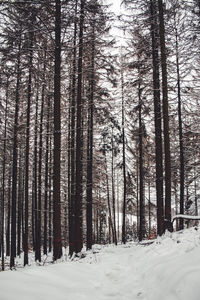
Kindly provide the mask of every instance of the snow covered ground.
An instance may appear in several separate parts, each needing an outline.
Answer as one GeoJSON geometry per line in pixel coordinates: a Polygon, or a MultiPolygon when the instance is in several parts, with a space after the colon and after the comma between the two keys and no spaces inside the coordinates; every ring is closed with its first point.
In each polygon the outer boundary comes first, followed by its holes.
{"type": "Polygon", "coordinates": [[[107,300],[111,299],[120,300],[132,300],[136,299],[153,300],[200,300],[200,228],[196,230],[192,228],[179,233],[167,234],[162,238],[157,239],[152,245],[140,245],[136,243],[132,243],[127,245],[111,246],[95,246],[93,252],[88,253],[86,257],[75,261],[71,261],[59,262],[55,264],[49,264],[45,263],[44,266],[37,266],[33,265],[25,268],[20,268],[16,271],[6,271],[0,273],[0,300],[80,300],[84,299],[91,300],[107,300]]]}

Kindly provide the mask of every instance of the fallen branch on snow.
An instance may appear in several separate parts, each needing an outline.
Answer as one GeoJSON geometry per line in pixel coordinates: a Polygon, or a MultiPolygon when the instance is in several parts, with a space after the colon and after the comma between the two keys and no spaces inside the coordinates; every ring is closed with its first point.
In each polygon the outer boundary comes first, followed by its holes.
{"type": "Polygon", "coordinates": [[[180,219],[193,220],[200,220],[200,216],[193,216],[189,215],[177,214],[179,215],[175,215],[172,219],[172,225],[173,223],[176,219],[180,219]]]}

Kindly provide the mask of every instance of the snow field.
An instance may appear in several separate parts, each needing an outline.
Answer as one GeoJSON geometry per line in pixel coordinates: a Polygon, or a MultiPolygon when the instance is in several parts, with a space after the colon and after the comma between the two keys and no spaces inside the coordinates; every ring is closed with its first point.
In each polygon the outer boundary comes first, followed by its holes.
{"type": "Polygon", "coordinates": [[[0,300],[96,300],[133,300],[137,299],[152,300],[200,300],[200,228],[197,230],[191,228],[183,231],[171,234],[167,233],[164,237],[156,239],[152,245],[142,245],[135,243],[130,243],[126,245],[110,246],[103,246],[95,245],[93,251],[87,253],[85,258],[51,264],[46,264],[43,266],[37,266],[33,265],[25,268],[20,268],[16,271],[8,271],[0,273],[0,300]]]}

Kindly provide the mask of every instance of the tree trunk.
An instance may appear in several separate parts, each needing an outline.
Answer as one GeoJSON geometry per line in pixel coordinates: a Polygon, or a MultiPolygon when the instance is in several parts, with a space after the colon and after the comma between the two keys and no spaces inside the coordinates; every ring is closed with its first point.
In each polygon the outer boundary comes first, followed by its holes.
{"type": "Polygon", "coordinates": [[[71,149],[71,189],[70,194],[69,209],[68,208],[69,214],[69,254],[71,257],[74,251],[75,251],[74,247],[74,243],[75,237],[74,238],[75,230],[75,109],[76,105],[75,101],[76,91],[76,59],[77,53],[76,49],[77,29],[77,0],[76,0],[74,22],[74,42],[73,47],[74,45],[73,54],[73,66],[72,85],[72,89],[71,110],[71,139],[70,143],[71,149]]]}
{"type": "Polygon", "coordinates": [[[43,251],[47,256],[47,218],[48,200],[48,188],[49,170],[49,134],[50,134],[49,130],[50,126],[49,127],[50,111],[50,95],[48,95],[48,103],[47,114],[47,118],[46,137],[46,144],[45,163],[45,186],[44,205],[44,228],[43,247],[43,251]]]}
{"type": "Polygon", "coordinates": [[[75,201],[75,228],[74,243],[74,247],[75,253],[79,253],[82,249],[83,245],[82,219],[82,190],[83,164],[82,166],[83,153],[82,126],[82,71],[83,65],[82,67],[83,55],[83,36],[84,14],[84,9],[85,1],[81,0],[80,22],[79,29],[79,46],[78,69],[78,75],[77,98],[77,112],[76,135],[76,171],[75,184],[76,192],[75,201]]]}
{"type": "MultiPolygon", "coordinates": [[[[35,252],[37,248],[38,243],[37,228],[37,212],[38,214],[37,205],[37,183],[38,179],[37,174],[37,161],[38,155],[37,157],[38,141],[38,135],[37,137],[38,131],[38,86],[37,84],[36,99],[36,104],[35,119],[34,138],[34,152],[33,157],[34,155],[33,162],[33,175],[32,194],[32,233],[33,245],[33,249],[35,252]]],[[[35,253],[35,259],[37,259],[36,254],[36,252],[35,253]]]]}
{"type": "MultiPolygon", "coordinates": [[[[169,124],[168,101],[168,92],[167,69],[166,55],[165,36],[165,27],[164,23],[163,4],[162,0],[158,0],[159,16],[159,24],[160,40],[161,56],[162,78],[162,83],[163,105],[163,110],[164,132],[164,142],[165,164],[165,218],[166,224],[170,224],[171,220],[171,162],[170,145],[169,124]]],[[[166,229],[170,230],[170,227],[166,228],[166,229]]]]}
{"type": "Polygon", "coordinates": [[[112,134],[111,138],[112,150],[111,172],[112,172],[111,176],[112,180],[112,198],[113,214],[113,225],[114,241],[115,245],[117,245],[117,241],[116,228],[116,221],[115,204],[115,192],[114,175],[114,149],[113,132],[113,127],[112,130],[112,134]]]}
{"type": "Polygon", "coordinates": [[[121,71],[121,88],[122,106],[122,139],[123,147],[122,151],[123,151],[122,157],[123,161],[123,211],[122,230],[122,243],[125,244],[126,242],[126,193],[127,189],[126,178],[126,156],[125,133],[125,122],[124,103],[124,84],[123,71],[121,71]]]}
{"type": "Polygon", "coordinates": [[[18,47],[17,68],[17,79],[16,83],[15,102],[15,116],[14,123],[13,144],[13,154],[12,181],[12,201],[11,222],[11,249],[10,262],[10,266],[11,270],[15,265],[16,249],[16,206],[17,186],[17,168],[18,148],[17,140],[18,122],[19,102],[19,96],[20,80],[21,74],[20,70],[21,60],[21,36],[20,39],[18,47]]]}
{"type": "Polygon", "coordinates": [[[18,187],[18,206],[17,211],[18,209],[17,220],[17,255],[19,256],[21,252],[21,242],[22,224],[22,204],[24,192],[23,187],[23,175],[22,158],[22,151],[20,151],[19,158],[19,170],[18,187]]]}
{"type": "Polygon", "coordinates": [[[11,166],[9,171],[8,186],[8,197],[7,214],[7,220],[6,237],[6,256],[10,256],[10,221],[11,217],[10,219],[11,211],[11,177],[12,169],[11,166]]]}
{"type": "Polygon", "coordinates": [[[149,238],[151,234],[151,190],[150,179],[148,182],[148,200],[149,208],[148,206],[149,218],[149,238]]]}
{"type": "Polygon", "coordinates": [[[52,246],[52,189],[51,191],[52,187],[52,139],[50,134],[50,150],[49,148],[50,156],[50,160],[49,158],[50,163],[49,172],[49,202],[48,200],[49,208],[49,216],[48,233],[48,242],[49,250],[47,251],[51,252],[52,246]]]}
{"type": "Polygon", "coordinates": [[[42,199],[42,154],[43,134],[43,127],[44,107],[45,90],[46,86],[45,81],[46,61],[46,48],[45,51],[44,59],[43,74],[42,90],[41,101],[41,106],[40,119],[39,138],[39,147],[38,166],[38,198],[37,225],[37,241],[36,258],[40,263],[41,261],[41,211],[42,207],[41,203],[42,199]]]}
{"type": "Polygon", "coordinates": [[[25,227],[24,246],[24,266],[28,264],[28,231],[29,211],[29,145],[30,135],[29,137],[30,131],[30,110],[31,102],[32,82],[32,70],[33,50],[33,41],[34,35],[32,27],[31,30],[29,34],[30,36],[30,43],[29,48],[30,46],[29,55],[29,72],[28,85],[27,106],[27,111],[26,118],[27,116],[26,123],[26,145],[25,166],[25,227]]]}
{"type": "Polygon", "coordinates": [[[141,92],[140,79],[139,81],[138,89],[139,105],[139,192],[140,190],[139,197],[139,202],[140,208],[139,212],[140,217],[139,218],[140,222],[139,231],[139,241],[141,241],[144,239],[145,233],[145,212],[144,193],[144,179],[143,160],[143,134],[142,115],[142,105],[141,92]]]}
{"type": "Polygon", "coordinates": [[[92,40],[91,61],[91,71],[89,83],[89,94],[88,115],[88,128],[87,155],[87,188],[86,192],[87,198],[87,231],[87,249],[91,249],[92,247],[93,242],[92,233],[93,233],[92,226],[92,212],[93,200],[92,196],[93,186],[93,121],[94,99],[94,75],[95,77],[94,71],[95,49],[95,35],[94,31],[95,25],[95,20],[93,25],[92,40]]]}
{"type": "Polygon", "coordinates": [[[53,259],[54,261],[58,259],[62,256],[62,251],[61,228],[61,213],[60,192],[60,179],[61,157],[60,159],[61,151],[61,124],[60,95],[61,77],[60,79],[61,65],[61,0],[55,0],[56,7],[55,16],[55,62],[54,85],[54,152],[53,175],[53,259]]]}
{"type": "Polygon", "coordinates": [[[156,6],[155,0],[151,0],[150,3],[151,25],[152,50],[153,68],[153,78],[154,100],[154,111],[155,133],[155,141],[156,163],[156,187],[157,209],[157,231],[158,235],[162,235],[164,231],[164,221],[163,198],[163,162],[162,147],[161,116],[160,93],[160,88],[159,67],[158,44],[158,30],[157,19],[156,6]]]}
{"type": "Polygon", "coordinates": [[[3,158],[2,177],[2,221],[1,219],[2,225],[1,232],[2,236],[1,245],[2,265],[2,271],[4,271],[5,265],[4,254],[5,250],[4,241],[5,216],[5,181],[6,163],[6,150],[7,142],[6,144],[7,138],[7,123],[8,105],[8,93],[9,83],[8,78],[7,76],[6,89],[6,97],[5,102],[6,100],[5,113],[4,132],[3,151],[3,158]]]}
{"type": "MultiPolygon", "coordinates": [[[[182,117],[181,92],[180,79],[179,60],[179,53],[178,40],[178,36],[177,27],[176,30],[176,34],[175,32],[176,38],[176,63],[177,79],[178,99],[178,110],[179,130],[179,149],[180,153],[179,157],[180,163],[180,214],[184,214],[184,180],[185,182],[184,173],[185,173],[184,168],[184,149],[183,142],[182,123],[182,117]]],[[[181,231],[184,227],[184,220],[182,219],[180,219],[179,224],[179,228],[181,231]]]]}
{"type": "MultiPolygon", "coordinates": [[[[105,163],[106,171],[105,169],[106,173],[106,179],[107,195],[108,206],[109,218],[108,216],[109,222],[109,230],[110,228],[111,227],[112,236],[113,240],[113,242],[115,242],[114,237],[114,230],[112,218],[111,208],[110,199],[109,183],[108,176],[107,165],[106,152],[104,153],[105,157],[105,163]]],[[[105,148],[104,146],[104,151],[106,151],[105,148]]],[[[110,237],[110,234],[109,235],[110,237]]]]}

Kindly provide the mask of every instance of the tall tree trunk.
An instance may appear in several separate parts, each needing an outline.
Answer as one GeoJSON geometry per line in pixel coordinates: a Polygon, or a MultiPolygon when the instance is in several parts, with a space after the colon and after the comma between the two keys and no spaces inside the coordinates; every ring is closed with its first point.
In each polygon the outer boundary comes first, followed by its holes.
{"type": "Polygon", "coordinates": [[[164,231],[164,221],[163,198],[163,166],[162,143],[161,120],[161,116],[160,93],[160,88],[159,67],[158,44],[158,28],[157,21],[156,4],[155,0],[151,0],[150,3],[151,25],[152,50],[153,68],[153,78],[154,100],[154,111],[155,133],[155,141],[156,163],[156,187],[157,209],[157,231],[158,235],[162,235],[164,231]]]}
{"type": "MultiPolygon", "coordinates": [[[[106,179],[107,195],[108,207],[109,217],[108,215],[109,223],[109,229],[111,228],[112,235],[113,241],[114,242],[115,242],[114,237],[114,230],[112,218],[111,208],[110,199],[109,183],[108,175],[107,164],[106,154],[105,145],[104,147],[105,163],[106,171],[105,169],[106,175],[106,179]]],[[[110,238],[110,233],[109,236],[110,238]]]]}
{"type": "MultiPolygon", "coordinates": [[[[177,27],[176,29],[175,35],[176,37],[176,63],[177,79],[178,99],[178,110],[179,130],[179,148],[180,156],[179,154],[180,166],[180,214],[184,214],[184,184],[185,178],[184,172],[185,174],[184,167],[184,148],[183,141],[182,122],[182,117],[181,92],[180,79],[179,60],[179,51],[178,40],[178,36],[177,27]]],[[[184,219],[181,218],[179,221],[179,228],[181,231],[184,227],[184,219]]]]}
{"type": "Polygon", "coordinates": [[[43,247],[43,253],[47,255],[47,218],[48,200],[48,187],[49,169],[49,131],[50,125],[49,127],[50,111],[50,95],[48,95],[48,100],[47,117],[46,136],[46,144],[45,163],[45,186],[44,205],[44,228],[43,247]]]}
{"type": "Polygon", "coordinates": [[[87,199],[87,249],[91,249],[92,247],[93,240],[92,235],[93,231],[92,230],[92,210],[93,200],[92,196],[93,186],[93,121],[94,99],[94,75],[95,77],[94,71],[95,49],[95,34],[94,30],[95,26],[95,20],[93,23],[92,41],[91,60],[91,71],[89,85],[89,95],[88,116],[88,128],[87,155],[87,192],[86,190],[87,199]]]}
{"type": "Polygon", "coordinates": [[[37,258],[36,254],[38,242],[37,229],[37,212],[38,214],[37,205],[37,183],[38,179],[37,174],[37,162],[38,154],[37,156],[38,142],[38,97],[38,84],[36,88],[37,89],[36,94],[36,101],[35,120],[34,137],[34,141],[33,168],[33,175],[32,194],[32,232],[33,248],[35,252],[35,260],[37,260],[37,258]]]}
{"type": "Polygon", "coordinates": [[[9,170],[8,187],[8,196],[7,213],[7,220],[6,237],[6,256],[10,256],[10,221],[11,217],[10,219],[11,211],[11,182],[12,168],[13,167],[9,166],[10,170],[9,170]]]}
{"type": "Polygon", "coordinates": [[[112,184],[112,199],[113,215],[113,225],[114,241],[115,245],[117,245],[117,241],[116,228],[116,219],[115,204],[116,200],[115,202],[115,192],[114,175],[114,149],[113,132],[113,127],[112,129],[111,143],[112,145],[112,155],[111,166],[111,170],[112,174],[111,172],[112,184]]]}
{"type": "Polygon", "coordinates": [[[31,102],[32,82],[32,70],[33,50],[33,41],[34,35],[32,27],[31,30],[29,34],[30,36],[30,43],[29,48],[30,46],[29,55],[29,72],[28,85],[27,106],[27,112],[26,117],[27,115],[26,124],[26,146],[25,167],[25,215],[25,226],[24,247],[24,266],[28,264],[28,231],[29,211],[29,154],[30,126],[30,110],[31,102]]]}
{"type": "Polygon", "coordinates": [[[21,175],[22,176],[22,180],[21,195],[21,228],[22,234],[21,232],[22,236],[22,249],[24,252],[24,244],[25,228],[24,212],[25,202],[24,192],[25,190],[25,172],[23,169],[21,175]]]}
{"type": "Polygon", "coordinates": [[[161,56],[162,78],[162,83],[163,105],[163,110],[164,132],[164,142],[165,164],[165,213],[166,229],[171,230],[170,228],[171,216],[171,160],[170,145],[169,124],[168,101],[168,92],[167,69],[166,52],[165,39],[165,27],[164,23],[163,4],[162,0],[158,0],[159,16],[159,24],[160,40],[161,56]]]}
{"type": "Polygon", "coordinates": [[[61,97],[60,93],[61,83],[61,75],[60,77],[61,69],[61,0],[55,0],[56,11],[55,12],[55,60],[54,83],[54,149],[53,178],[53,259],[54,261],[58,259],[62,256],[62,251],[61,228],[61,212],[60,191],[60,179],[61,157],[60,159],[61,153],[61,111],[60,107],[61,97]]]}
{"type": "Polygon", "coordinates": [[[150,178],[148,181],[148,202],[149,206],[148,209],[149,217],[148,215],[149,219],[149,238],[151,235],[151,191],[150,178]]]}
{"type": "MultiPolygon", "coordinates": [[[[138,154],[137,152],[136,159],[136,206],[137,222],[137,236],[139,236],[139,165],[138,154]]],[[[138,152],[138,148],[136,151],[138,152]]]]}
{"type": "Polygon", "coordinates": [[[140,205],[139,213],[140,217],[139,218],[140,222],[139,231],[139,241],[141,241],[144,239],[145,233],[145,212],[144,193],[144,176],[143,157],[143,134],[142,115],[142,104],[141,93],[140,78],[139,81],[138,87],[139,107],[139,207],[140,205]]]}
{"type": "Polygon", "coordinates": [[[74,251],[75,251],[74,247],[74,243],[75,237],[74,238],[75,230],[75,112],[76,102],[75,104],[76,90],[76,59],[77,53],[76,49],[77,29],[77,0],[76,0],[74,22],[74,42],[73,47],[74,45],[73,52],[73,66],[72,85],[72,89],[71,110],[71,144],[70,142],[71,148],[71,187],[70,196],[71,198],[69,202],[69,210],[68,208],[69,216],[69,254],[71,257],[74,251]]]}
{"type": "Polygon", "coordinates": [[[126,178],[126,156],[125,133],[125,121],[124,102],[124,84],[123,71],[121,71],[121,88],[122,106],[122,136],[123,150],[122,148],[123,155],[122,153],[123,159],[122,157],[123,161],[123,212],[122,229],[122,243],[126,244],[126,193],[127,189],[126,178]]]}
{"type": "Polygon", "coordinates": [[[49,207],[49,215],[48,232],[48,242],[49,250],[47,251],[51,252],[52,246],[52,189],[51,191],[52,187],[52,138],[50,134],[50,146],[49,144],[50,150],[49,148],[50,155],[49,162],[50,160],[49,175],[49,207]]]}
{"type": "Polygon", "coordinates": [[[3,158],[2,177],[2,221],[1,219],[2,225],[1,232],[2,236],[1,245],[2,265],[2,271],[4,271],[5,265],[4,254],[5,250],[4,241],[5,216],[5,181],[6,163],[6,155],[7,137],[7,123],[8,105],[8,93],[9,83],[8,78],[7,76],[6,89],[6,96],[5,103],[6,101],[5,112],[4,133],[3,150],[3,158]]]}
{"type": "Polygon", "coordinates": [[[83,164],[82,166],[83,153],[82,126],[82,71],[83,65],[82,67],[83,55],[83,36],[84,14],[84,10],[85,0],[81,0],[80,4],[81,4],[80,18],[79,33],[79,45],[78,68],[78,75],[77,98],[77,112],[76,135],[76,169],[75,186],[76,190],[75,201],[75,226],[74,243],[74,247],[75,253],[79,253],[82,249],[83,245],[82,219],[82,196],[83,164]]]}
{"type": "Polygon", "coordinates": [[[18,123],[19,101],[19,96],[20,80],[21,74],[20,70],[21,62],[21,36],[20,38],[18,47],[17,64],[17,68],[16,72],[17,76],[16,84],[15,101],[15,116],[14,123],[13,144],[13,154],[12,181],[12,201],[11,222],[11,249],[10,262],[10,266],[11,270],[15,265],[16,249],[16,207],[17,185],[17,169],[18,147],[17,135],[18,127],[18,123]]]}
{"type": "Polygon", "coordinates": [[[19,156],[19,170],[18,187],[18,205],[17,212],[18,210],[17,219],[17,255],[19,256],[21,252],[21,245],[22,221],[22,204],[24,191],[23,188],[23,175],[22,158],[22,151],[20,151],[19,156]]]}
{"type": "Polygon", "coordinates": [[[41,206],[42,198],[42,154],[43,134],[43,127],[44,107],[45,92],[46,86],[45,82],[46,60],[46,48],[45,51],[44,59],[43,74],[42,90],[41,101],[41,106],[40,119],[39,138],[39,147],[38,166],[38,202],[37,209],[38,207],[37,216],[37,243],[36,258],[40,263],[41,261],[41,214],[42,204],[41,206]]]}
{"type": "MultiPolygon", "coordinates": [[[[69,244],[71,243],[72,218],[71,211],[72,206],[71,199],[71,146],[72,148],[71,141],[71,121],[72,123],[71,116],[71,105],[72,107],[71,100],[71,83],[69,87],[70,92],[69,99],[68,118],[68,136],[67,141],[68,139],[67,148],[67,154],[68,158],[67,165],[67,176],[68,184],[67,193],[68,201],[66,204],[66,206],[68,202],[68,229],[66,228],[66,234],[68,230],[68,236],[69,244]]],[[[66,219],[67,211],[67,206],[66,208],[66,213],[65,217],[66,219]]],[[[67,226],[67,219],[65,225],[67,226]]]]}
{"type": "MultiPolygon", "coordinates": [[[[117,173],[117,237],[119,241],[120,239],[120,210],[119,195],[119,177],[117,173]]],[[[126,234],[126,232],[124,233],[126,234]]],[[[126,237],[126,235],[124,236],[126,237]]],[[[125,211],[126,213],[126,210],[125,211]]]]}

